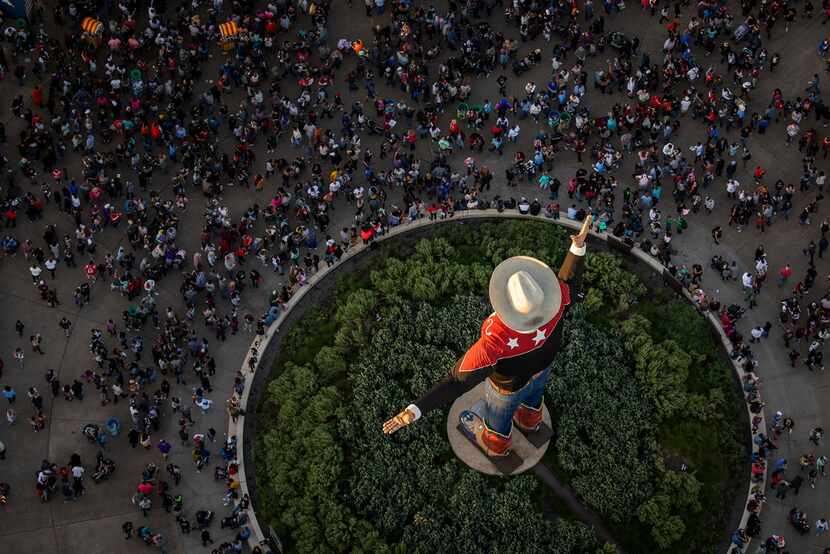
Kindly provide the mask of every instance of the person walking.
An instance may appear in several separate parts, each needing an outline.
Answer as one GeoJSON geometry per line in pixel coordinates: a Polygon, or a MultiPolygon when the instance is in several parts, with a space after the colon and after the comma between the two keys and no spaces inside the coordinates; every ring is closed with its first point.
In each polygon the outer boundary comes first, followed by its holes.
{"type": "Polygon", "coordinates": [[[33,284],[37,285],[39,281],[40,276],[43,270],[37,262],[33,262],[29,269],[33,282],[33,284]]]}
{"type": "Polygon", "coordinates": [[[203,547],[207,547],[209,543],[210,544],[213,544],[214,542],[211,537],[210,533],[208,529],[203,529],[201,533],[201,539],[203,547]]]}
{"type": "Polygon", "coordinates": [[[723,232],[720,226],[717,226],[712,229],[711,234],[712,237],[715,244],[718,245],[720,244],[720,239],[722,238],[723,232]]]}
{"type": "Polygon", "coordinates": [[[827,457],[824,455],[817,455],[815,464],[817,470],[822,477],[826,476],[825,469],[827,462],[827,457]]]}
{"type": "Polygon", "coordinates": [[[164,439],[161,439],[157,446],[161,454],[163,461],[167,461],[172,447],[170,443],[164,439]]]}
{"type": "Polygon", "coordinates": [[[815,524],[816,536],[820,536],[827,531],[830,526],[825,518],[818,518],[815,524]]]}
{"type": "Polygon", "coordinates": [[[152,502],[150,498],[142,495],[138,502],[138,508],[146,518],[152,506],[152,502]]]}
{"type": "Polygon", "coordinates": [[[803,484],[804,480],[800,475],[796,475],[789,484],[789,488],[790,488],[794,491],[794,495],[797,496],[799,493],[800,488],[803,484]]]}

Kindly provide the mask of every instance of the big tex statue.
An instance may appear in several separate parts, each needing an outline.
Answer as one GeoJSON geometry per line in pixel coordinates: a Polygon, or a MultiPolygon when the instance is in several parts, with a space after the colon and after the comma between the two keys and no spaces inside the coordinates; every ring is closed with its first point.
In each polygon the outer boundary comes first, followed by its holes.
{"type": "Polygon", "coordinates": [[[524,434],[536,432],[542,423],[542,408],[544,388],[549,377],[551,364],[561,345],[563,329],[562,317],[574,300],[580,284],[586,247],[585,242],[591,223],[589,214],[577,235],[571,235],[572,244],[557,276],[551,268],[537,259],[523,256],[509,258],[495,267],[489,283],[489,298],[495,312],[484,320],[479,339],[443,378],[418,400],[384,423],[383,430],[388,435],[416,421],[429,411],[447,405],[486,379],[484,397],[460,414],[459,428],[488,456],[495,458],[509,456],[514,422],[524,434]]]}

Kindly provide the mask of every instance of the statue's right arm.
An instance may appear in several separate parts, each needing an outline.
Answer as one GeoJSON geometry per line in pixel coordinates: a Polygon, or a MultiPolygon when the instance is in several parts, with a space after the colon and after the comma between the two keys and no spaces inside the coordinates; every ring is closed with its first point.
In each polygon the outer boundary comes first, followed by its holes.
{"type": "Polygon", "coordinates": [[[496,360],[486,341],[486,336],[478,340],[449,372],[418,400],[384,423],[383,430],[385,434],[390,434],[407,425],[412,423],[431,410],[442,407],[450,403],[477,385],[493,372],[496,360]]]}
{"type": "Polygon", "coordinates": [[[463,360],[462,357],[449,372],[418,400],[413,404],[422,415],[432,410],[449,404],[484,380],[494,370],[492,365],[469,371],[460,370],[463,360]]]}

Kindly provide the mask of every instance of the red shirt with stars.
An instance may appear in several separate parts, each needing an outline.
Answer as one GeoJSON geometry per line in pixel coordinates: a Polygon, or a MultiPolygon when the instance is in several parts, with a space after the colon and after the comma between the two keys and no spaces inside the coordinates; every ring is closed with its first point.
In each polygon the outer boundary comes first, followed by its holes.
{"type": "Polygon", "coordinates": [[[479,340],[471,346],[461,359],[444,378],[437,383],[414,404],[423,413],[450,403],[488,377],[498,388],[507,391],[521,390],[533,375],[547,368],[553,360],[561,345],[563,326],[560,322],[572,299],[572,289],[578,290],[581,278],[583,257],[569,253],[559,273],[562,302],[559,309],[545,324],[530,332],[519,332],[509,328],[495,313],[484,319],[479,340]]]}

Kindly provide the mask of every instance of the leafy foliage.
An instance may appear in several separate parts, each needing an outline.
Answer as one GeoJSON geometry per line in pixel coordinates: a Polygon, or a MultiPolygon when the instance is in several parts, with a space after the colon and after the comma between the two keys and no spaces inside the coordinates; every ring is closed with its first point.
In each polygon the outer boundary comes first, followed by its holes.
{"type": "Polygon", "coordinates": [[[658,462],[657,469],[661,477],[657,493],[640,506],[637,513],[639,519],[651,527],[651,535],[658,547],[666,548],[681,539],[686,528],[682,515],[687,513],[700,511],[701,507],[698,501],[701,485],[693,475],[685,472],[678,472],[667,470],[658,462]]]}
{"type": "Polygon", "coordinates": [[[620,522],[637,509],[641,502],[651,494],[653,469],[648,462],[656,448],[655,436],[656,420],[652,407],[644,400],[644,391],[640,383],[631,379],[631,370],[625,364],[626,357],[622,337],[618,334],[600,329],[584,318],[582,310],[577,309],[565,330],[567,338],[564,349],[556,357],[553,365],[554,377],[547,386],[550,399],[558,414],[556,425],[558,433],[556,444],[559,464],[573,477],[571,484],[582,499],[607,519],[620,522]]]}
{"type": "Polygon", "coordinates": [[[587,257],[585,271],[585,283],[587,287],[587,291],[584,302],[585,309],[590,313],[610,309],[617,313],[622,313],[628,310],[632,301],[646,292],[646,288],[636,275],[624,269],[622,259],[611,254],[605,253],[597,253],[587,257]]]}
{"type": "Polygon", "coordinates": [[[658,416],[662,419],[668,418],[684,407],[687,401],[686,382],[693,358],[673,340],[668,339],[658,343],[650,336],[651,322],[639,315],[635,315],[629,319],[622,322],[620,326],[625,342],[626,348],[633,356],[635,368],[635,376],[656,408],[658,416]]]}
{"type": "Polygon", "coordinates": [[[344,415],[338,390],[322,382],[311,367],[287,363],[282,374],[269,384],[267,397],[274,405],[276,416],[257,451],[257,464],[267,477],[267,490],[264,496],[266,513],[271,514],[277,528],[286,536],[286,531],[298,552],[346,552],[356,547],[377,552],[387,552],[388,548],[377,531],[369,523],[354,516],[352,512],[338,500],[338,486],[343,470],[344,452],[337,438],[336,421],[344,415]]]}

